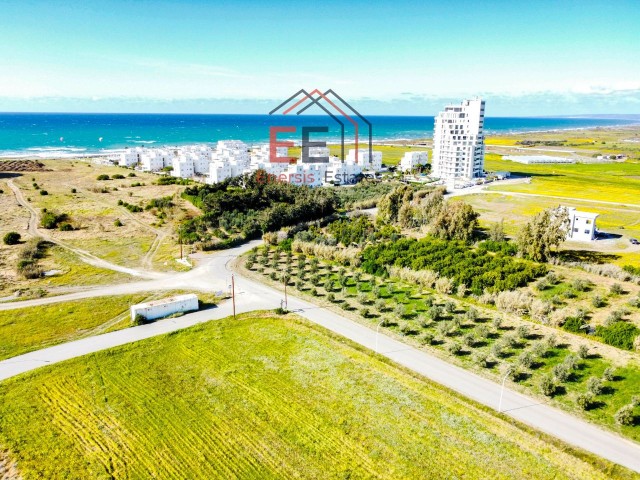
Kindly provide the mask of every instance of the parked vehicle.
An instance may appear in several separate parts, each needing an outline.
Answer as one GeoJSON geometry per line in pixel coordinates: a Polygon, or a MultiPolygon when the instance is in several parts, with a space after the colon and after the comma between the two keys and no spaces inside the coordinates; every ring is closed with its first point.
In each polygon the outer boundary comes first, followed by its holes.
{"type": "Polygon", "coordinates": [[[633,238],[631,238],[630,241],[631,244],[635,245],[639,245],[640,243],[637,239],[633,238]]]}

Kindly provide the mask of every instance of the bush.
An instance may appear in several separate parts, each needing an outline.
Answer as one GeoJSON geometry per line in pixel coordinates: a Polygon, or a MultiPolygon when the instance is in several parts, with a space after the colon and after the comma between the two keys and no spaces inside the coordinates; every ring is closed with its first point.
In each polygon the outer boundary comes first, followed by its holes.
{"type": "Polygon", "coordinates": [[[22,236],[18,233],[13,231],[4,235],[3,239],[3,243],[7,245],[15,245],[19,243],[22,236]]]}
{"type": "Polygon", "coordinates": [[[455,355],[459,355],[462,351],[462,347],[460,343],[456,342],[452,342],[447,345],[447,349],[451,354],[455,355]]]}
{"type": "Polygon", "coordinates": [[[621,425],[628,426],[635,424],[635,418],[633,412],[634,408],[633,405],[625,405],[616,412],[614,416],[616,422],[621,425]]]}
{"type": "Polygon", "coordinates": [[[480,351],[481,352],[476,352],[473,357],[473,362],[484,368],[487,368],[489,364],[488,357],[487,353],[480,351]]]}
{"type": "Polygon", "coordinates": [[[623,288],[620,284],[616,283],[614,283],[610,288],[610,294],[613,295],[620,295],[624,293],[624,289],[623,288]]]}
{"type": "Polygon", "coordinates": [[[122,227],[123,225],[123,224],[120,219],[116,219],[114,222],[114,226],[118,227],[122,227]]]}
{"type": "Polygon", "coordinates": [[[581,292],[587,291],[589,288],[589,282],[585,280],[581,279],[577,278],[579,279],[575,279],[572,283],[572,286],[573,290],[581,292]]]}
{"type": "Polygon", "coordinates": [[[578,349],[578,357],[582,359],[587,359],[589,355],[589,350],[587,345],[581,344],[578,349]]]}
{"type": "Polygon", "coordinates": [[[553,367],[552,371],[553,375],[558,382],[564,382],[568,380],[571,374],[570,369],[564,364],[558,364],[553,367]]]}
{"type": "Polygon", "coordinates": [[[533,354],[529,351],[524,351],[519,355],[518,360],[518,365],[522,366],[526,368],[530,368],[534,365],[535,361],[535,358],[533,354]]]}
{"type": "Polygon", "coordinates": [[[131,178],[136,177],[136,174],[132,172],[127,175],[127,176],[131,178]]]}
{"type": "Polygon", "coordinates": [[[132,320],[132,324],[136,326],[139,326],[147,323],[147,319],[143,316],[139,314],[137,314],[132,320]]]}
{"type": "Polygon", "coordinates": [[[569,370],[577,370],[579,367],[579,360],[577,356],[572,354],[569,354],[564,358],[563,363],[569,370]]]}
{"type": "Polygon", "coordinates": [[[605,369],[603,373],[603,380],[608,381],[613,381],[615,377],[615,373],[613,369],[614,368],[609,367],[605,369]]]}
{"type": "Polygon", "coordinates": [[[476,338],[474,334],[469,332],[470,333],[466,333],[463,337],[463,343],[468,346],[473,348],[476,343],[476,338]]]}
{"type": "Polygon", "coordinates": [[[277,315],[284,315],[290,312],[287,310],[281,307],[278,307],[274,310],[277,315]]]}
{"type": "Polygon", "coordinates": [[[125,179],[125,176],[120,174],[116,174],[111,177],[114,179],[125,179]]]}
{"type": "Polygon", "coordinates": [[[60,231],[72,231],[74,230],[73,226],[69,223],[65,222],[63,223],[61,223],[58,228],[59,228],[60,231]]]}
{"type": "Polygon", "coordinates": [[[544,375],[541,379],[539,385],[541,393],[546,396],[551,397],[556,393],[557,388],[555,384],[552,376],[548,375],[544,375]]]}
{"type": "Polygon", "coordinates": [[[633,350],[635,338],[640,334],[640,329],[631,323],[623,322],[615,322],[606,327],[600,326],[596,327],[596,335],[600,337],[604,343],[608,344],[621,349],[633,350]]]}
{"type": "Polygon", "coordinates": [[[606,304],[604,300],[599,294],[595,294],[592,299],[591,302],[592,306],[596,308],[600,308],[604,306],[606,304]]]}
{"type": "Polygon", "coordinates": [[[490,333],[489,328],[485,325],[479,325],[474,328],[474,334],[476,338],[480,341],[484,340],[488,337],[490,333]]]}
{"type": "Polygon", "coordinates": [[[60,223],[65,221],[68,219],[68,215],[64,214],[57,214],[54,212],[43,209],[42,212],[42,216],[40,222],[41,227],[48,229],[54,229],[58,227],[60,223]]]}
{"type": "Polygon", "coordinates": [[[594,401],[593,394],[589,392],[579,393],[576,397],[576,405],[583,410],[588,410],[593,407],[594,401]]]}
{"type": "Polygon", "coordinates": [[[540,358],[544,358],[546,357],[548,353],[548,349],[547,344],[543,341],[537,341],[531,345],[531,350],[533,354],[540,358]]]}
{"type": "Polygon", "coordinates": [[[527,339],[529,335],[529,331],[528,326],[524,325],[517,326],[516,333],[519,339],[527,339]]]}
{"type": "Polygon", "coordinates": [[[102,175],[98,175],[97,178],[98,181],[103,181],[110,180],[110,179],[109,175],[105,174],[100,174],[102,175]]]}
{"type": "Polygon", "coordinates": [[[581,328],[584,326],[584,321],[576,317],[567,317],[562,327],[565,330],[574,333],[581,333],[585,331],[581,328]]]}
{"type": "Polygon", "coordinates": [[[491,347],[491,354],[496,358],[502,358],[504,355],[504,348],[501,342],[495,342],[491,347]]]}
{"type": "Polygon", "coordinates": [[[71,191],[72,194],[76,194],[77,193],[77,189],[76,188],[72,188],[71,191]]]}
{"type": "Polygon", "coordinates": [[[422,343],[428,345],[432,345],[434,341],[434,335],[431,333],[427,332],[423,334],[421,338],[422,343]]]}
{"type": "Polygon", "coordinates": [[[44,190],[40,190],[40,195],[45,196],[49,195],[48,194],[48,191],[44,190]]]}
{"type": "Polygon", "coordinates": [[[557,345],[557,339],[555,335],[553,334],[551,334],[545,338],[545,342],[546,342],[548,348],[555,348],[557,345]]]}
{"type": "Polygon", "coordinates": [[[603,390],[603,387],[601,379],[594,376],[591,376],[587,381],[587,390],[592,394],[595,396],[601,394],[603,390]]]}

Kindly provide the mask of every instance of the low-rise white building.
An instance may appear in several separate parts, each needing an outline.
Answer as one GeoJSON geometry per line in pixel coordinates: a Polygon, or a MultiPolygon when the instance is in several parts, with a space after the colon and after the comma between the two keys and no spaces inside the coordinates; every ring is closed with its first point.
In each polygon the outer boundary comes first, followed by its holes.
{"type": "Polygon", "coordinates": [[[370,157],[368,148],[363,148],[358,150],[358,155],[356,156],[356,149],[350,149],[347,155],[346,162],[360,165],[361,170],[370,170],[376,172],[380,171],[382,168],[382,152],[378,151],[372,151],[370,157]]]}
{"type": "Polygon", "coordinates": [[[139,316],[143,317],[146,320],[153,320],[166,317],[173,314],[181,312],[197,311],[199,308],[198,296],[194,294],[186,294],[135,305],[131,306],[130,312],[133,321],[139,316]]]}
{"type": "Polygon", "coordinates": [[[232,168],[229,162],[216,161],[209,164],[209,176],[206,182],[210,184],[218,183],[222,182],[231,177],[232,177],[232,168]]]}
{"type": "Polygon", "coordinates": [[[599,214],[595,213],[578,211],[576,208],[570,207],[560,207],[566,209],[569,215],[569,225],[566,238],[567,240],[584,241],[594,241],[597,233],[596,220],[599,214]]]}
{"type": "Polygon", "coordinates": [[[171,175],[175,177],[184,178],[189,178],[193,177],[195,173],[193,160],[188,156],[182,155],[173,159],[171,175]]]}
{"type": "Polygon", "coordinates": [[[428,151],[411,151],[405,153],[400,163],[400,170],[403,172],[409,172],[421,166],[427,165],[428,161],[428,151]]]}
{"type": "Polygon", "coordinates": [[[120,153],[118,160],[118,165],[124,167],[134,167],[139,163],[141,150],[137,149],[126,149],[125,151],[120,153]]]}
{"type": "Polygon", "coordinates": [[[332,157],[326,171],[325,179],[325,183],[342,185],[349,184],[353,184],[357,183],[357,178],[362,172],[362,165],[349,162],[341,162],[336,157],[332,157]]]}

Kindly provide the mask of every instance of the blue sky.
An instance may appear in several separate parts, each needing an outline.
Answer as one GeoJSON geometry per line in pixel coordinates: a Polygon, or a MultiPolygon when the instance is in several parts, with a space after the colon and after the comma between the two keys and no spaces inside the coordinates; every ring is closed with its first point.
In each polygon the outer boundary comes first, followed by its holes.
{"type": "Polygon", "coordinates": [[[547,115],[605,113],[640,113],[640,6],[638,1],[463,1],[324,2],[261,1],[58,1],[8,0],[0,5],[0,111],[55,111],[265,113],[274,101],[285,98],[300,88],[332,88],[368,114],[434,114],[445,103],[478,94],[486,98],[488,115],[547,115]]]}

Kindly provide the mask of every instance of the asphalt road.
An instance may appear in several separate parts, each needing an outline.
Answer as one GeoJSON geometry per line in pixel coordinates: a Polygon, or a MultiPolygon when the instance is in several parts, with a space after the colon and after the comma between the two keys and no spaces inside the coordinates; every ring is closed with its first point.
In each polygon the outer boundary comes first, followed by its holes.
{"type": "MultiPolygon", "coordinates": [[[[289,295],[288,309],[336,333],[373,350],[378,346],[378,352],[401,365],[482,404],[497,409],[500,397],[500,385],[384,335],[326,309],[289,295]]],[[[506,388],[502,404],[503,413],[564,441],[631,469],[640,472],[640,445],[608,432],[550,406],[506,388]]],[[[232,303],[228,300],[216,308],[150,324],[100,335],[40,350],[0,362],[0,380],[65,360],[177,330],[206,321],[223,318],[232,314],[232,303]]],[[[255,244],[256,242],[210,256],[201,266],[187,273],[176,275],[182,283],[191,283],[190,288],[203,287],[202,282],[225,290],[231,275],[229,262],[255,244]]],[[[262,309],[271,309],[280,305],[283,293],[236,274],[236,304],[238,313],[262,309]]],[[[151,284],[167,281],[163,279],[138,284],[151,284]]],[[[30,305],[52,299],[39,299],[30,305]]],[[[26,302],[10,304],[17,306],[26,302]]]]}

